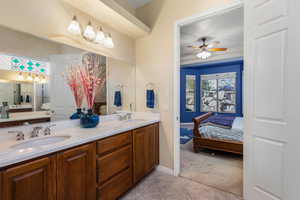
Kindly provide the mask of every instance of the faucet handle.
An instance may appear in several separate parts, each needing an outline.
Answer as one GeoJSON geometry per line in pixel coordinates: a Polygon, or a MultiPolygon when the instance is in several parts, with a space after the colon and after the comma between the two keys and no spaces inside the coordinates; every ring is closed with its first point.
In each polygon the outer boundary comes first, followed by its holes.
{"type": "Polygon", "coordinates": [[[17,133],[16,137],[17,139],[15,140],[24,140],[24,133],[21,131],[8,131],[8,133],[17,133]]]}
{"type": "Polygon", "coordinates": [[[44,135],[46,136],[47,135],[51,135],[51,127],[57,126],[55,125],[57,124],[53,124],[48,126],[44,129],[44,135]]]}

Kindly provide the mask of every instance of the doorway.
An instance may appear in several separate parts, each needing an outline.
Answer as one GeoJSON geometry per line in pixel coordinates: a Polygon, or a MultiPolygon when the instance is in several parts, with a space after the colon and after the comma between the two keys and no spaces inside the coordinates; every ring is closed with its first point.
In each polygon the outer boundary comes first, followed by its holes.
{"type": "MultiPolygon", "coordinates": [[[[243,162],[240,156],[211,148],[204,148],[204,151],[195,153],[193,142],[193,133],[194,125],[192,119],[211,111],[219,115],[242,117],[243,113],[242,92],[243,88],[242,83],[242,77],[243,51],[239,57],[236,51],[232,53],[231,57],[227,57],[226,53],[222,54],[218,52],[214,55],[204,55],[203,62],[198,62],[203,55],[196,55],[204,51],[203,46],[212,44],[219,45],[223,48],[222,43],[227,44],[215,37],[213,33],[207,34],[195,33],[198,37],[194,44],[187,44],[192,50],[188,56],[187,54],[185,60],[182,59],[182,51],[185,51],[182,46],[182,29],[186,27],[190,28],[193,33],[193,24],[199,28],[199,22],[203,22],[203,26],[212,24],[212,19],[219,17],[221,19],[225,14],[241,11],[243,12],[243,4],[238,2],[222,8],[211,10],[200,15],[196,16],[180,21],[175,24],[175,45],[176,69],[174,75],[174,96],[176,97],[174,105],[174,130],[175,134],[174,141],[174,175],[181,176],[206,185],[242,196],[243,182],[242,184],[243,171],[242,173],[243,162]],[[229,91],[232,93],[236,92],[234,97],[228,92],[221,91],[219,85],[224,79],[231,80],[235,88],[229,91]],[[206,82],[216,86],[216,90],[220,89],[220,91],[206,91],[206,100],[202,89],[206,82]],[[226,105],[217,97],[221,94],[228,97],[226,105]],[[209,98],[213,96],[213,92],[220,101],[212,102],[209,98]],[[231,188],[226,188],[225,185],[235,185],[231,188]],[[234,102],[227,102],[234,98],[234,102]],[[233,182],[231,177],[237,178],[233,182]],[[216,171],[211,169],[217,169],[216,171]]],[[[233,50],[232,46],[226,48],[233,50]]]]}

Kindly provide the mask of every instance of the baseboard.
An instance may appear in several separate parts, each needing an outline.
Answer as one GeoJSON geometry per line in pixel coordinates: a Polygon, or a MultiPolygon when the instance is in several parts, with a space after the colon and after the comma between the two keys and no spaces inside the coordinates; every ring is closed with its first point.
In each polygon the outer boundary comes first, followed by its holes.
{"type": "Polygon", "coordinates": [[[156,168],[156,170],[167,174],[170,175],[174,175],[173,169],[165,167],[166,166],[158,165],[156,168]]]}
{"type": "Polygon", "coordinates": [[[191,122],[189,123],[180,123],[180,125],[193,125],[195,123],[191,122]]]}

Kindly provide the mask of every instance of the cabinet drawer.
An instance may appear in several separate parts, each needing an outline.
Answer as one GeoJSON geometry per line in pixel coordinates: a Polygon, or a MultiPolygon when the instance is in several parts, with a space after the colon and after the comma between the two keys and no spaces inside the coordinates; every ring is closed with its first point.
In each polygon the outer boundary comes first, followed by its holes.
{"type": "Polygon", "coordinates": [[[107,183],[98,189],[98,191],[97,200],[115,200],[130,189],[132,186],[132,171],[131,169],[127,169],[107,182],[107,183]]]}
{"type": "Polygon", "coordinates": [[[122,171],[128,168],[132,169],[131,168],[132,164],[132,145],[128,145],[118,150],[101,157],[97,159],[97,164],[98,176],[97,178],[100,185],[104,183],[108,180],[122,171]]]}
{"type": "Polygon", "coordinates": [[[126,132],[119,135],[114,136],[101,140],[97,142],[97,154],[104,154],[112,151],[117,149],[121,147],[132,143],[132,136],[131,132],[126,132]]]}

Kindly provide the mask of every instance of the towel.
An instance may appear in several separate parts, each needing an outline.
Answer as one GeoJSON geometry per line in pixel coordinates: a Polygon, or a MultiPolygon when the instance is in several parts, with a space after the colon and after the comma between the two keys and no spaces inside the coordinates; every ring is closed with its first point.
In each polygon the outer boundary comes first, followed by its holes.
{"type": "Polygon", "coordinates": [[[118,107],[122,106],[121,93],[121,91],[116,91],[114,97],[114,105],[118,107]]]}
{"type": "Polygon", "coordinates": [[[147,108],[152,108],[153,110],[155,103],[155,97],[154,90],[152,90],[148,89],[146,93],[146,104],[147,108]]]}
{"type": "Polygon", "coordinates": [[[26,103],[30,103],[30,96],[28,95],[26,95],[26,103]]]}

